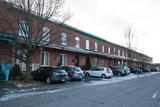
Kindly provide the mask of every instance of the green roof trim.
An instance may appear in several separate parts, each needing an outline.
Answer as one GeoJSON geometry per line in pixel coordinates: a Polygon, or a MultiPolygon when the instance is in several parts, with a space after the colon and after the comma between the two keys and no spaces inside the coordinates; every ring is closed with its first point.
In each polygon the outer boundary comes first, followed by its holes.
{"type": "Polygon", "coordinates": [[[129,49],[125,47],[111,42],[106,40],[107,39],[104,39],[95,35],[90,33],[76,28],[66,24],[63,24],[61,25],[76,32],[82,33],[82,34],[93,38],[94,39],[103,41],[116,46],[127,49],[129,49]]]}
{"type": "MultiPolygon", "coordinates": [[[[117,46],[121,48],[128,49],[127,47],[120,45],[114,43],[106,40],[93,34],[87,32],[74,27],[64,23],[64,24],[61,25],[64,26],[64,27],[72,30],[73,31],[78,32],[82,34],[93,38],[94,39],[103,41],[109,43],[109,44],[117,46]]],[[[150,58],[153,58],[149,56],[139,52],[132,50],[133,51],[139,54],[143,55],[150,58]]]]}

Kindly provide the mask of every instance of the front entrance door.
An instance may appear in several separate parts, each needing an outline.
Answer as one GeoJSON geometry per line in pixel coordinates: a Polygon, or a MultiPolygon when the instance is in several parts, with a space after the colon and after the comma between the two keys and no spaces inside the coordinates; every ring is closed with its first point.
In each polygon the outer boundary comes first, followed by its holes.
{"type": "Polygon", "coordinates": [[[74,60],[74,64],[75,66],[79,66],[79,56],[75,56],[74,60]]]}

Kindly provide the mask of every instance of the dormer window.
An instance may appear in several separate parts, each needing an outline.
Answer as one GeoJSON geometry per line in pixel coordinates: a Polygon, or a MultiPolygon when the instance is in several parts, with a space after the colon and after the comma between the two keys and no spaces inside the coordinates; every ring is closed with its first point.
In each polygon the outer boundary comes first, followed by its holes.
{"type": "Polygon", "coordinates": [[[61,34],[61,45],[67,45],[67,34],[63,32],[61,34]]]}

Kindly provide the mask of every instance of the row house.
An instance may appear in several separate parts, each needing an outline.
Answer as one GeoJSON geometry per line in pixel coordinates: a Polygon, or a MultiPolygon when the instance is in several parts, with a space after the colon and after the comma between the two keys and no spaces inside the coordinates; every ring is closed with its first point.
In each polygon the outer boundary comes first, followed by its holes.
{"type": "MultiPolygon", "coordinates": [[[[60,25],[58,30],[55,34],[50,33],[50,30],[54,28],[55,26],[59,24],[57,21],[54,21],[48,20],[45,25],[42,29],[47,35],[47,41],[52,41],[52,43],[45,47],[38,49],[32,57],[32,70],[36,69],[40,66],[50,66],[69,65],[84,66],[88,57],[89,57],[93,66],[110,66],[123,65],[127,65],[128,58],[129,60],[128,53],[129,49],[125,47],[115,44],[97,36],[65,24],[60,25]]],[[[12,31],[6,26],[2,16],[0,16],[0,24],[4,24],[4,25],[6,29],[0,29],[0,62],[2,62],[6,60],[11,62],[14,64],[16,63],[20,65],[22,70],[26,70],[26,66],[24,62],[11,56],[8,54],[6,54],[6,50],[15,51],[23,56],[22,52],[20,50],[16,50],[11,46],[7,45],[10,48],[5,48],[6,44],[7,44],[7,39],[15,39],[11,36],[8,36],[8,34],[12,34],[12,31]]],[[[25,19],[21,18],[20,19],[18,24],[14,22],[14,17],[13,13],[15,14],[19,14],[23,16],[23,12],[14,7],[11,8],[15,8],[10,10],[10,18],[13,19],[13,25],[15,30],[19,37],[23,37],[26,33],[21,30],[23,26],[27,26],[25,19]]],[[[152,58],[148,56],[138,52],[131,50],[132,52],[132,59],[134,63],[135,66],[140,66],[142,63],[149,64],[152,62],[152,58]]],[[[5,8],[4,8],[0,6],[1,11],[5,12],[5,8]]],[[[32,17],[35,18],[36,16],[32,17]]]]}

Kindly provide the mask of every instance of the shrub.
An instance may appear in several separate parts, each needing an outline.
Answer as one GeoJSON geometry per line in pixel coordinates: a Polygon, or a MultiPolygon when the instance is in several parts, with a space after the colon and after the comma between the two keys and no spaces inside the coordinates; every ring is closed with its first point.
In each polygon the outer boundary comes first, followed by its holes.
{"type": "Polygon", "coordinates": [[[15,64],[12,68],[10,74],[11,78],[13,78],[17,77],[21,75],[21,70],[19,65],[17,64],[15,64]]]}

